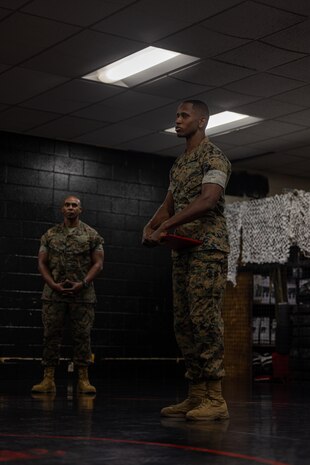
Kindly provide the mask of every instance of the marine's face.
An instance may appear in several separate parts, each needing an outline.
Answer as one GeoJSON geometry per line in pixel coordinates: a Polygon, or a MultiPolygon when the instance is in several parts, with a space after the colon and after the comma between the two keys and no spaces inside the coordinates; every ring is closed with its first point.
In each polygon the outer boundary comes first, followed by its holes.
{"type": "Polygon", "coordinates": [[[62,207],[62,212],[65,218],[72,219],[77,218],[80,214],[82,211],[81,205],[79,199],[75,197],[70,197],[66,198],[62,207]]]}
{"type": "Polygon", "coordinates": [[[205,118],[198,111],[193,108],[193,104],[189,103],[183,103],[177,108],[175,127],[176,132],[178,137],[189,137],[194,134],[199,130],[203,128],[205,124],[205,118]]]}

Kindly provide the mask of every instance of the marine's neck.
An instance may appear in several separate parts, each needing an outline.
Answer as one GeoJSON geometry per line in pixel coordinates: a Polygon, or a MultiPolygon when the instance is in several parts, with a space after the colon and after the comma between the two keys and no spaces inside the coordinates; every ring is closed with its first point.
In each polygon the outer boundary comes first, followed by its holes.
{"type": "Polygon", "coordinates": [[[190,152],[200,145],[203,140],[207,138],[206,137],[205,134],[196,133],[196,134],[186,140],[186,153],[188,153],[190,152]]]}
{"type": "Polygon", "coordinates": [[[77,218],[71,219],[65,218],[64,221],[64,225],[68,228],[73,228],[78,226],[79,224],[79,219],[77,218]]]}

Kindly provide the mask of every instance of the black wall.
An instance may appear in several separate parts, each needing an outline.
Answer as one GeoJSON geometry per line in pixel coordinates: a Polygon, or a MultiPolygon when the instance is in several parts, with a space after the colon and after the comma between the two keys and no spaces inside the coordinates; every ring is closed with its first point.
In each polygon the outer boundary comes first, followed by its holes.
{"type": "MultiPolygon", "coordinates": [[[[41,303],[40,298],[43,282],[37,270],[37,256],[40,237],[49,227],[62,220],[59,208],[64,197],[71,193],[81,198],[84,210],[81,219],[99,231],[105,239],[105,263],[103,272],[95,282],[98,300],[95,325],[92,335],[95,360],[99,361],[106,357],[175,357],[177,353],[172,324],[170,261],[170,251],[164,248],[148,249],[141,246],[142,228],[160,204],[166,194],[169,169],[173,160],[145,154],[130,153],[5,133],[0,133],[0,232],[1,248],[0,357],[41,357],[42,347],[41,303]]],[[[68,335],[63,350],[64,357],[69,352],[68,335]]]]}

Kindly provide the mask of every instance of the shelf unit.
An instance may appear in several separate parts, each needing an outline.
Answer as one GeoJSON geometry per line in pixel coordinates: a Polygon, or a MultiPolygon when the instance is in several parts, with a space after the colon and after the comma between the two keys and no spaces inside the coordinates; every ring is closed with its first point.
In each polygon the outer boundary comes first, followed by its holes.
{"type": "Polygon", "coordinates": [[[283,365],[279,372],[288,376],[294,379],[310,379],[310,258],[305,257],[297,247],[291,247],[290,257],[287,263],[283,265],[273,263],[260,265],[256,264],[247,265],[246,269],[252,272],[253,278],[252,326],[253,330],[252,344],[253,360],[253,375],[254,379],[273,377],[275,372],[275,363],[283,365]],[[261,365],[257,362],[262,359],[261,365]]]}

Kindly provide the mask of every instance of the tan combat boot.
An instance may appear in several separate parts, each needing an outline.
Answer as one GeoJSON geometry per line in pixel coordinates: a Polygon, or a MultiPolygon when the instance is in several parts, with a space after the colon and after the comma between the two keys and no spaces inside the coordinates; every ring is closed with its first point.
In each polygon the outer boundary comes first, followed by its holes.
{"type": "Polygon", "coordinates": [[[202,401],[206,394],[206,383],[201,383],[199,384],[190,384],[189,389],[188,396],[183,402],[166,407],[161,410],[161,416],[174,418],[181,417],[185,417],[186,413],[191,410],[198,406],[202,401]]]}
{"type": "Polygon", "coordinates": [[[34,385],[31,390],[32,392],[43,393],[55,393],[56,391],[56,387],[54,379],[55,368],[53,367],[45,367],[43,380],[38,384],[34,385]]]}
{"type": "Polygon", "coordinates": [[[79,367],[78,370],[78,377],[77,392],[80,393],[88,394],[92,394],[96,393],[96,388],[90,384],[88,376],[88,367],[84,366],[86,367],[79,367]]]}
{"type": "Polygon", "coordinates": [[[221,420],[228,419],[229,415],[226,402],[222,396],[221,381],[219,380],[209,380],[206,384],[207,389],[206,391],[206,395],[202,402],[195,408],[187,412],[186,417],[187,420],[197,421],[204,420],[210,421],[215,420],[221,420]]]}

